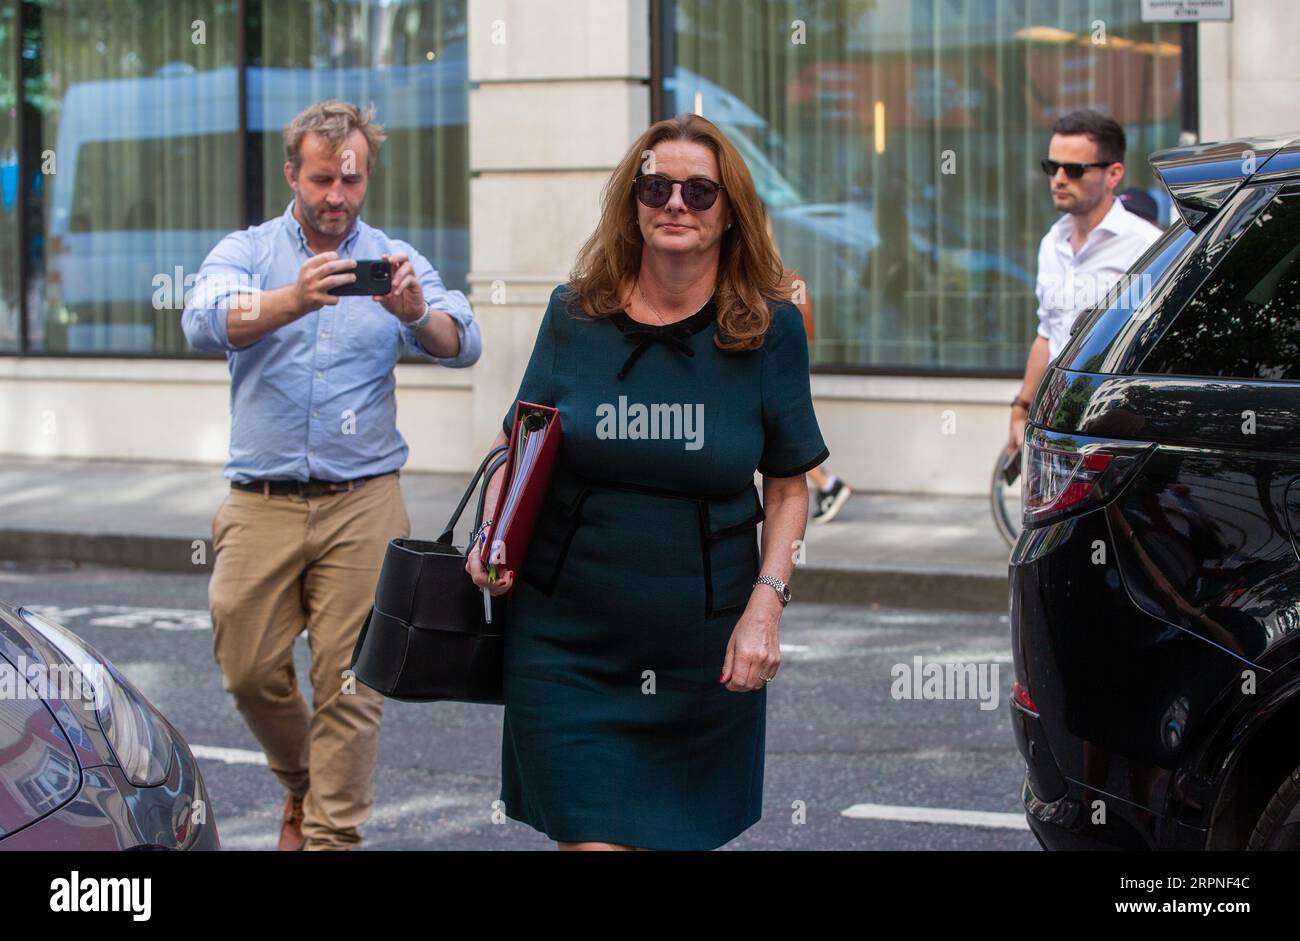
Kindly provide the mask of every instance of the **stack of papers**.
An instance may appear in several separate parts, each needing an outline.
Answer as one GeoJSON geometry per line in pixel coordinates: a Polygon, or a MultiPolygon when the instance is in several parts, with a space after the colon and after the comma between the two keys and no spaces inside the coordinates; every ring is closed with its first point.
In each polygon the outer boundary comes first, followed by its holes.
{"type": "Polygon", "coordinates": [[[494,535],[507,532],[517,509],[527,481],[541,451],[549,426],[544,423],[534,429],[530,429],[527,422],[520,422],[516,464],[512,471],[505,502],[500,519],[496,521],[494,535]]]}

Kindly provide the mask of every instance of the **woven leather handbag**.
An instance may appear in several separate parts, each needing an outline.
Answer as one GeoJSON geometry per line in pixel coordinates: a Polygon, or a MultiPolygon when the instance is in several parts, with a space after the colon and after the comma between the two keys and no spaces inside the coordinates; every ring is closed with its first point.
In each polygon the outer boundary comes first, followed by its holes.
{"type": "Polygon", "coordinates": [[[353,651],[351,667],[357,679],[389,698],[407,701],[451,701],[502,704],[502,645],[507,613],[505,596],[491,598],[491,624],[486,622],[482,590],[473,584],[465,569],[468,548],[453,547],[453,531],[481,479],[473,532],[481,527],[488,482],[507,458],[506,444],[493,448],[484,458],[442,534],[434,542],[396,538],[388,546],[376,589],[375,602],[363,625],[353,651]]]}

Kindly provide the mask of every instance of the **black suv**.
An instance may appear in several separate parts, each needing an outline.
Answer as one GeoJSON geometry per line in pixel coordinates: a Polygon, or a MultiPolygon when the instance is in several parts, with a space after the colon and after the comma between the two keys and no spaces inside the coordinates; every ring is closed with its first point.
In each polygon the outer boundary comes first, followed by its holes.
{"type": "Polygon", "coordinates": [[[1012,722],[1027,769],[1022,795],[1030,827],[1046,848],[1201,849],[1300,848],[1300,377],[1300,138],[1299,134],[1194,146],[1156,153],[1150,161],[1182,215],[1102,302],[1079,319],[1073,336],[1044,378],[1031,409],[1023,460],[1025,527],[1010,557],[1010,602],[1014,663],[1012,722]]]}

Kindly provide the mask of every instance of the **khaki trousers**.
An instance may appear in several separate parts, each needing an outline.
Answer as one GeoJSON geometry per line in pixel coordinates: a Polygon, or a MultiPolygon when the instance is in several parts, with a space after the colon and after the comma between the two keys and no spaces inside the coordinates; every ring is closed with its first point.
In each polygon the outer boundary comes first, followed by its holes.
{"type": "Polygon", "coordinates": [[[305,797],[303,829],[307,849],[346,849],[361,844],[360,826],[370,816],[383,698],[353,678],[344,682],[356,639],[371,605],[387,544],[393,537],[408,536],[411,528],[396,473],[368,480],[352,491],[309,497],[270,495],[231,489],[213,519],[214,568],[209,588],[216,660],[239,711],[266,753],[270,769],[290,793],[305,797]],[[293,662],[293,640],[307,630],[313,703],[310,710],[298,685],[293,662]]]}

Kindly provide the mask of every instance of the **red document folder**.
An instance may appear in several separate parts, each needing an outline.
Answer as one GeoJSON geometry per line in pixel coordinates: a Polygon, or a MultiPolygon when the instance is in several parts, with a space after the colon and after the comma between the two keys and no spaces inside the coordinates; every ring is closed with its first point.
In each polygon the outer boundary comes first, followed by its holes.
{"type": "Polygon", "coordinates": [[[522,567],[538,515],[546,496],[561,437],[559,410],[550,406],[518,402],[513,422],[503,483],[491,519],[493,523],[487,534],[489,573],[499,579],[505,570],[516,574],[522,567]]]}

